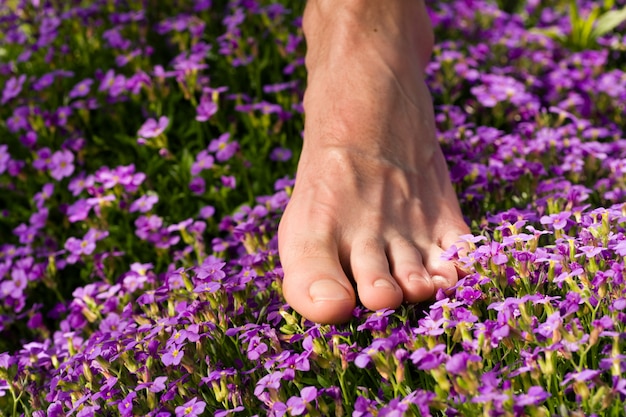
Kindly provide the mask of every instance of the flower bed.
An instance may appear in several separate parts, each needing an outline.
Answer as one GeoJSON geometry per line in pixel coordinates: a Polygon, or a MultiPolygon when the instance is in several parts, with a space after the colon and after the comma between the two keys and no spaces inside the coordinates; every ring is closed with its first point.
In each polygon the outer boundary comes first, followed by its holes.
{"type": "Polygon", "coordinates": [[[10,0],[0,10],[0,353],[0,414],[11,416],[73,416],[382,415],[624,415],[626,411],[626,138],[626,35],[619,11],[625,1],[585,2],[500,2],[461,0],[432,2],[431,13],[438,41],[428,72],[436,108],[439,135],[463,209],[474,234],[463,237],[472,250],[460,254],[455,246],[445,253],[470,272],[449,293],[439,292],[435,303],[371,312],[356,308],[352,322],[341,326],[316,325],[300,318],[283,300],[275,230],[291,191],[303,127],[301,100],[305,84],[304,45],[299,19],[304,5],[258,1],[91,1],[57,2],[10,0]]]}

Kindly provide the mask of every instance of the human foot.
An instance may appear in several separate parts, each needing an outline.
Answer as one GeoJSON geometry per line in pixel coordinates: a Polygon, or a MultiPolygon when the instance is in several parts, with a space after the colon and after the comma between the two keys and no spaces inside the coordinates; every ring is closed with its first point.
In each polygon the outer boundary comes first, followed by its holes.
{"type": "Polygon", "coordinates": [[[356,303],[355,285],[361,303],[369,309],[396,308],[404,301],[417,302],[431,298],[437,289],[453,286],[459,275],[454,265],[441,259],[442,252],[469,230],[463,220],[442,153],[435,138],[433,109],[429,93],[423,80],[424,48],[430,48],[426,15],[421,2],[398,0],[377,10],[377,2],[347,1],[352,9],[342,15],[342,10],[329,10],[329,2],[309,1],[304,21],[308,44],[307,62],[309,82],[305,98],[305,138],[294,191],[279,227],[279,250],[284,271],[283,292],[288,303],[305,317],[315,322],[338,323],[349,319],[356,303]],[[323,14],[334,11],[330,22],[323,14]]]}

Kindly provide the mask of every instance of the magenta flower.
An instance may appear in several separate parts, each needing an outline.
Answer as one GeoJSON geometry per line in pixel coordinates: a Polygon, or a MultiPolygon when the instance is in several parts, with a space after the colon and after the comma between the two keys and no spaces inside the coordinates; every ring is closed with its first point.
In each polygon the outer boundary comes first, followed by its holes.
{"type": "Polygon", "coordinates": [[[145,141],[148,139],[156,137],[162,134],[167,127],[169,123],[169,119],[165,116],[161,116],[157,122],[155,119],[151,118],[146,121],[138,131],[139,140],[145,141]]]}
{"type": "Polygon", "coordinates": [[[540,335],[546,338],[552,338],[555,331],[557,331],[562,324],[562,319],[559,311],[556,311],[547,318],[545,322],[540,324],[534,331],[535,333],[540,335]]]}
{"type": "Polygon", "coordinates": [[[445,366],[447,371],[452,375],[459,375],[465,373],[467,369],[469,362],[479,362],[483,359],[479,356],[474,354],[470,354],[466,352],[461,352],[454,355],[448,359],[445,366]]]}
{"type": "Polygon", "coordinates": [[[8,164],[11,159],[11,157],[8,151],[8,146],[6,145],[0,145],[0,174],[4,173],[6,170],[8,166],[8,164]]]}
{"type": "Polygon", "coordinates": [[[183,405],[179,406],[175,409],[175,413],[176,417],[195,417],[200,415],[203,413],[206,406],[206,403],[202,401],[197,401],[199,400],[195,397],[183,405]]]}
{"type": "Polygon", "coordinates": [[[42,190],[33,197],[33,202],[34,200],[38,207],[43,207],[43,203],[51,197],[54,191],[54,184],[52,183],[46,183],[42,188],[42,190]]]}
{"type": "Polygon", "coordinates": [[[66,214],[68,218],[68,220],[72,223],[85,220],[89,215],[90,210],[92,209],[92,205],[88,203],[87,199],[79,199],[67,208],[66,214]]]}
{"type": "Polygon", "coordinates": [[[250,339],[249,344],[247,351],[247,355],[248,359],[255,361],[259,359],[264,353],[268,351],[268,347],[264,342],[263,344],[258,336],[255,336],[250,339]]]}
{"type": "Polygon", "coordinates": [[[145,213],[151,210],[153,207],[159,200],[158,196],[154,194],[148,195],[143,195],[133,202],[129,208],[129,212],[138,212],[145,213]]]}
{"type": "Polygon", "coordinates": [[[278,147],[273,149],[270,155],[270,159],[274,161],[278,161],[282,162],[290,160],[292,156],[292,151],[286,148],[278,147]]]}
{"type": "Polygon", "coordinates": [[[70,181],[68,186],[68,190],[71,191],[73,196],[78,196],[85,188],[93,187],[94,183],[94,175],[85,176],[84,171],[77,176],[74,176],[70,181]]]}
{"type": "Polygon", "coordinates": [[[180,345],[175,344],[171,344],[166,352],[161,357],[163,364],[167,366],[173,365],[175,366],[180,364],[184,355],[184,351],[180,345]]]}
{"type": "Polygon", "coordinates": [[[235,142],[229,142],[230,134],[228,133],[224,133],[219,137],[211,141],[208,148],[210,152],[214,152],[218,161],[222,162],[226,161],[232,157],[236,153],[239,148],[238,144],[235,142]]]}
{"type": "Polygon", "coordinates": [[[23,74],[18,77],[11,77],[6,83],[3,90],[2,97],[0,104],[4,105],[5,104],[12,99],[18,96],[22,89],[24,83],[26,79],[26,75],[23,74]]]}
{"type": "Polygon", "coordinates": [[[538,386],[532,386],[526,394],[516,395],[514,404],[519,407],[528,406],[538,406],[551,396],[551,394],[545,391],[542,387],[538,386]]]}
{"type": "Polygon", "coordinates": [[[98,91],[103,92],[108,91],[110,97],[116,97],[120,95],[126,88],[126,78],[121,74],[115,75],[115,73],[111,68],[105,75],[105,76],[101,82],[98,91]]]}
{"type": "Polygon", "coordinates": [[[196,177],[191,180],[189,184],[189,188],[194,194],[199,195],[204,194],[206,189],[206,184],[205,180],[201,177],[196,177]]]}
{"type": "Polygon", "coordinates": [[[582,382],[586,382],[591,381],[597,377],[602,373],[600,370],[585,369],[579,372],[572,372],[567,374],[561,384],[563,386],[567,385],[573,381],[582,382]]]}
{"type": "Polygon", "coordinates": [[[210,218],[214,215],[215,211],[215,208],[212,206],[208,205],[201,208],[199,214],[200,217],[206,219],[210,218]]]}
{"type": "Polygon", "coordinates": [[[69,177],[74,171],[74,154],[68,150],[62,150],[54,153],[51,158],[51,162],[49,167],[50,171],[50,175],[57,180],[61,180],[62,178],[69,177]]]}
{"type": "Polygon", "coordinates": [[[50,149],[46,147],[40,149],[37,153],[37,157],[32,163],[33,167],[38,170],[45,170],[51,168],[52,160],[52,153],[50,149]]]}
{"type": "Polygon", "coordinates": [[[214,164],[214,157],[208,153],[208,150],[200,151],[196,157],[196,161],[192,164],[191,171],[191,176],[195,176],[204,170],[212,168],[214,164]]]}
{"type": "Polygon", "coordinates": [[[556,230],[560,230],[564,229],[567,224],[567,222],[571,215],[571,211],[565,211],[556,214],[552,214],[548,216],[542,216],[540,220],[541,224],[547,225],[551,225],[556,230]]]}
{"type": "Polygon", "coordinates": [[[94,229],[90,229],[84,237],[83,239],[78,239],[74,237],[68,238],[64,246],[65,249],[68,253],[67,262],[72,264],[77,262],[80,259],[81,255],[88,255],[92,254],[96,246],[96,241],[100,232],[94,229]]]}
{"type": "Polygon", "coordinates": [[[68,96],[70,99],[79,97],[83,97],[89,94],[90,87],[93,83],[93,79],[88,78],[81,81],[73,87],[68,96]]]}
{"type": "Polygon", "coordinates": [[[30,148],[31,147],[37,142],[38,134],[34,131],[28,131],[26,134],[20,137],[20,142],[25,146],[30,148]]]}
{"type": "Polygon", "coordinates": [[[297,416],[305,413],[307,404],[313,402],[317,398],[318,392],[317,388],[313,386],[308,386],[301,389],[300,396],[294,396],[290,398],[287,402],[287,406],[291,409],[291,415],[297,416]]]}
{"type": "Polygon", "coordinates": [[[220,179],[222,183],[223,186],[227,188],[234,189],[236,188],[236,180],[234,176],[222,176],[220,179]]]}
{"type": "Polygon", "coordinates": [[[133,401],[137,396],[136,391],[130,391],[128,395],[118,404],[118,409],[122,417],[129,417],[133,415],[133,401]]]}
{"type": "Polygon", "coordinates": [[[196,115],[196,120],[200,122],[204,122],[206,121],[217,112],[218,108],[217,104],[209,99],[203,97],[200,102],[196,109],[197,114],[196,115]]]}
{"type": "Polygon", "coordinates": [[[446,345],[440,344],[431,349],[430,351],[424,348],[420,348],[413,352],[410,356],[411,361],[421,370],[429,370],[433,369],[437,367],[445,361],[445,355],[446,345]]]}

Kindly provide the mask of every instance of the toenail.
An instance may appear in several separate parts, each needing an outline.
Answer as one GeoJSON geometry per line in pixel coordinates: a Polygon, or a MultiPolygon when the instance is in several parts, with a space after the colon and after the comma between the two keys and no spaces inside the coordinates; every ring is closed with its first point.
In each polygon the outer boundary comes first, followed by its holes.
{"type": "Polygon", "coordinates": [[[449,280],[442,276],[436,275],[431,277],[432,281],[435,286],[435,287],[440,288],[446,289],[451,287],[452,286],[449,281],[449,280]]]}
{"type": "Polygon", "coordinates": [[[410,275],[409,276],[409,281],[413,283],[423,282],[424,283],[429,283],[430,281],[430,279],[422,275],[418,274],[412,274],[410,275]]]}
{"type": "Polygon", "coordinates": [[[311,284],[309,291],[310,296],[313,302],[332,301],[339,301],[348,300],[350,297],[345,288],[340,284],[333,280],[326,279],[324,280],[318,280],[311,284]]]}
{"type": "Polygon", "coordinates": [[[395,286],[388,280],[386,279],[377,279],[373,284],[374,287],[381,288],[385,288],[395,290],[395,286]]]}

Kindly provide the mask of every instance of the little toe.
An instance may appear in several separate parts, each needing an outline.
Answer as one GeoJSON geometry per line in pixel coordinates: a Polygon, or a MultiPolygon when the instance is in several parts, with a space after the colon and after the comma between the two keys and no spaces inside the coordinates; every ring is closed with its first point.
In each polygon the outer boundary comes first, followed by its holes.
{"type": "Polygon", "coordinates": [[[392,241],[387,250],[391,268],[392,275],[403,291],[404,300],[411,303],[421,302],[430,299],[434,294],[434,286],[429,274],[424,265],[422,256],[417,248],[407,240],[403,238],[399,238],[392,241]]]}
{"type": "Polygon", "coordinates": [[[358,295],[361,302],[365,307],[371,310],[378,310],[384,308],[396,308],[402,303],[403,297],[403,292],[390,273],[389,262],[385,250],[384,244],[380,241],[374,238],[355,239],[356,243],[352,246],[350,256],[350,265],[353,277],[356,283],[358,295]]]}

